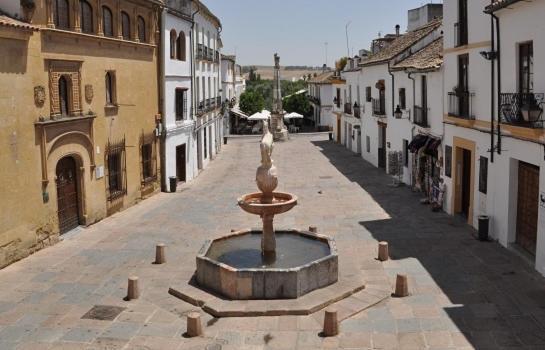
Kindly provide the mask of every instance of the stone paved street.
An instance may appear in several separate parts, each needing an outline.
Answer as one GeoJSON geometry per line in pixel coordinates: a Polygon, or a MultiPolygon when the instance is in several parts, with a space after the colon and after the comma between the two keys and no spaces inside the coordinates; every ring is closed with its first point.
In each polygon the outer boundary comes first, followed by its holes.
{"type": "MultiPolygon", "coordinates": [[[[279,169],[280,190],[291,192],[299,196],[299,206],[275,219],[277,227],[300,228],[316,225],[321,233],[333,236],[341,250],[365,255],[364,247],[386,239],[390,244],[392,260],[382,264],[393,286],[396,274],[402,272],[409,275],[411,297],[391,298],[341,323],[341,335],[334,338],[320,338],[321,320],[318,315],[247,318],[214,318],[203,313],[204,338],[184,338],[185,315],[196,308],[168,294],[169,286],[191,275],[195,267],[195,255],[206,239],[226,234],[231,230],[259,226],[259,220],[236,207],[237,196],[257,190],[253,178],[259,159],[257,138],[232,139],[215,161],[192,183],[175,194],[162,193],[90,227],[79,229],[57,245],[39,252],[0,271],[0,349],[198,349],[221,350],[294,349],[545,349],[545,279],[517,256],[495,243],[483,243],[474,239],[474,231],[457,219],[441,213],[433,213],[419,202],[420,195],[405,187],[390,188],[391,179],[347,150],[326,140],[327,136],[297,136],[288,143],[276,143],[273,157],[279,169]],[[95,305],[119,306],[125,309],[113,320],[81,319],[95,305]],[[136,274],[140,279],[142,294],[139,300],[125,301],[127,278],[136,274]],[[167,265],[153,265],[155,243],[167,243],[167,265]]],[[[350,259],[350,254],[338,258],[350,259]]]]}

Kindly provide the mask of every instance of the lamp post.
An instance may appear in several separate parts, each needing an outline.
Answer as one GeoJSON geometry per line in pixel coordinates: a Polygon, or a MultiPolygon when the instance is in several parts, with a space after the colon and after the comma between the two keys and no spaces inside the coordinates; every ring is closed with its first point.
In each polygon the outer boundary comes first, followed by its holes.
{"type": "Polygon", "coordinates": [[[351,23],[351,21],[347,22],[347,23],[345,27],[346,36],[347,50],[347,57],[350,57],[349,41],[348,32],[348,28],[351,23]]]}

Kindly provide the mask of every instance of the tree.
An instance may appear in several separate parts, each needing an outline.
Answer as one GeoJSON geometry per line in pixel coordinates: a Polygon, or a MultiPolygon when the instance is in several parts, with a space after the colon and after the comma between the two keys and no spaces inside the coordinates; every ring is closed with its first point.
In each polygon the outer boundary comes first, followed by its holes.
{"type": "Polygon", "coordinates": [[[254,91],[247,91],[242,93],[240,97],[240,109],[248,115],[251,115],[261,111],[264,109],[265,103],[264,99],[262,95],[254,91]]]}
{"type": "Polygon", "coordinates": [[[288,113],[295,112],[300,114],[306,116],[310,115],[311,107],[307,94],[303,93],[297,94],[291,96],[284,100],[284,105],[283,103],[284,108],[288,113]]]}
{"type": "Polygon", "coordinates": [[[342,57],[341,59],[335,62],[335,66],[337,71],[342,71],[345,67],[348,62],[348,58],[346,57],[342,57]]]}

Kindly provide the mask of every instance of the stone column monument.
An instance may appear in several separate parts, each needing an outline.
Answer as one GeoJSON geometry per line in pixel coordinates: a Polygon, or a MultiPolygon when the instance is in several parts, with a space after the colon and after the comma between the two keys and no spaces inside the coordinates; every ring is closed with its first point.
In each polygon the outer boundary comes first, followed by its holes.
{"type": "Polygon", "coordinates": [[[288,139],[288,132],[283,120],[284,116],[282,101],[281,89],[280,72],[280,58],[275,52],[274,57],[275,64],[274,69],[273,101],[271,117],[271,124],[273,136],[275,141],[284,141],[288,139]]]}

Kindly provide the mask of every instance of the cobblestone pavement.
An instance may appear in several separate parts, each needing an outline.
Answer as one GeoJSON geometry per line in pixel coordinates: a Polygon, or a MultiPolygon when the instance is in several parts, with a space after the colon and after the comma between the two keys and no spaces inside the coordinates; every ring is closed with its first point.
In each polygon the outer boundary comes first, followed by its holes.
{"type": "Polygon", "coordinates": [[[390,242],[392,259],[382,265],[392,284],[397,272],[409,274],[411,297],[392,298],[341,323],[342,334],[333,338],[320,338],[321,320],[315,315],[305,316],[215,319],[203,313],[205,336],[191,339],[182,337],[186,327],[184,315],[196,308],[168,294],[168,287],[194,270],[196,253],[205,239],[225,234],[231,230],[260,225],[256,218],[242,212],[236,205],[237,196],[255,190],[254,178],[259,156],[257,139],[232,139],[213,163],[194,182],[175,194],[159,194],[88,228],[80,229],[55,246],[39,252],[0,271],[0,349],[206,349],[210,350],[299,349],[523,349],[545,349],[545,280],[518,257],[495,243],[482,243],[474,239],[472,230],[457,219],[441,213],[434,213],[418,202],[420,195],[405,188],[389,188],[390,178],[341,147],[320,136],[302,137],[276,144],[274,158],[279,169],[280,189],[298,194],[300,204],[291,212],[277,217],[277,227],[307,227],[315,224],[321,232],[335,237],[338,247],[353,254],[366,254],[361,247],[382,239],[390,242]],[[81,318],[96,304],[126,308],[112,321],[81,318]],[[142,293],[139,300],[125,301],[127,278],[131,275],[139,275],[142,293]],[[154,247],[159,241],[167,244],[167,265],[154,265],[154,247]]]}

